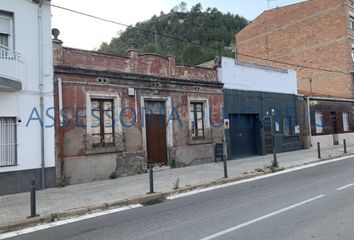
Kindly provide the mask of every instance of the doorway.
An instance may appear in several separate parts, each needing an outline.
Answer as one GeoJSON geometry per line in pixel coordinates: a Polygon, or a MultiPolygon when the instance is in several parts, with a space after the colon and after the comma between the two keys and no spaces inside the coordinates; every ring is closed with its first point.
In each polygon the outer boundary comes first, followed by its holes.
{"type": "Polygon", "coordinates": [[[230,114],[230,127],[231,149],[231,153],[232,157],[240,157],[252,155],[257,155],[257,126],[259,119],[258,115],[254,114],[230,114]]]}
{"type": "Polygon", "coordinates": [[[339,139],[337,125],[336,112],[331,112],[330,115],[330,121],[331,129],[333,136],[333,144],[335,145],[339,145],[339,139]]]}
{"type": "Polygon", "coordinates": [[[165,102],[161,101],[145,101],[145,108],[146,134],[146,141],[148,160],[148,164],[156,164],[163,165],[167,164],[167,152],[166,129],[166,113],[165,102]]]}

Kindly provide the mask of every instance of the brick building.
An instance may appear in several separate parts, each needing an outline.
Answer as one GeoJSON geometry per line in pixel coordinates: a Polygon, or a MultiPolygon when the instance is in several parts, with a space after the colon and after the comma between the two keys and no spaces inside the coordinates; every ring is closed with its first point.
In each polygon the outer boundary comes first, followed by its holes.
{"type": "Polygon", "coordinates": [[[236,35],[236,41],[237,59],[244,60],[280,67],[294,68],[297,72],[298,92],[306,97],[302,103],[308,105],[311,127],[312,143],[319,141],[326,145],[338,144],[342,138],[353,138],[352,134],[347,134],[353,132],[353,107],[354,87],[353,82],[354,60],[354,1],[348,0],[311,0],[266,11],[259,16],[244,29],[236,35]],[[291,64],[280,64],[276,62],[289,63],[291,64]],[[263,58],[258,59],[250,56],[263,58]],[[263,59],[272,59],[268,61],[263,59]],[[300,67],[306,66],[311,68],[300,67]]]}
{"type": "Polygon", "coordinates": [[[56,140],[58,175],[62,183],[71,184],[109,178],[114,171],[119,176],[138,174],[146,171],[148,164],[154,164],[180,167],[214,161],[214,143],[222,143],[224,135],[222,115],[223,100],[222,83],[218,82],[216,69],[176,65],[174,57],[164,57],[153,54],[141,54],[135,49],[128,50],[128,58],[82,50],[63,47],[60,40],[54,39],[55,111],[58,119],[56,130],[56,140]]]}

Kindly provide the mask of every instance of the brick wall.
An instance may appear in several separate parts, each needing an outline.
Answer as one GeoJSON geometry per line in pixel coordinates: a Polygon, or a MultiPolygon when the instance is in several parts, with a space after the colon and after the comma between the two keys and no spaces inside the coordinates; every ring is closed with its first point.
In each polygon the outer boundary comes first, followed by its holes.
{"type": "Polygon", "coordinates": [[[109,178],[111,173],[115,172],[120,176],[138,174],[146,171],[146,166],[148,162],[148,151],[146,145],[145,115],[142,108],[150,101],[162,102],[166,109],[167,122],[168,126],[166,130],[167,148],[167,164],[178,167],[214,161],[213,150],[215,143],[221,143],[224,136],[222,113],[223,103],[222,83],[218,82],[216,69],[176,65],[174,57],[164,57],[154,54],[140,54],[136,51],[129,51],[128,57],[122,57],[94,52],[62,47],[60,42],[54,41],[54,68],[55,102],[56,118],[59,119],[59,112],[58,79],[61,79],[63,112],[65,116],[64,121],[64,127],[60,127],[57,120],[56,137],[57,161],[59,181],[64,184],[78,183],[109,178]],[[90,129],[85,125],[89,124],[90,114],[86,109],[90,106],[93,95],[103,99],[115,97],[114,107],[120,112],[113,117],[118,123],[116,130],[123,143],[116,146],[93,148],[89,143],[91,134],[90,129]],[[207,133],[204,139],[192,139],[189,124],[191,120],[190,115],[190,99],[198,99],[205,102],[205,106],[212,109],[211,122],[219,127],[204,126],[207,133]],[[128,94],[129,88],[133,88],[134,92],[133,96],[128,94]],[[122,114],[122,109],[132,109],[126,113],[122,114]],[[121,131],[118,130],[121,125],[121,131]]]}
{"type": "Polygon", "coordinates": [[[237,58],[244,60],[256,62],[281,67],[292,68],[297,71],[299,93],[316,96],[325,96],[345,98],[353,98],[353,80],[351,74],[343,74],[338,71],[349,73],[350,70],[354,70],[353,62],[351,58],[351,44],[354,43],[348,36],[348,23],[349,19],[348,10],[351,7],[346,4],[344,0],[311,0],[305,2],[291,5],[284,7],[266,11],[255,19],[252,23],[236,35],[237,58]],[[316,68],[334,69],[338,72],[329,72],[303,68],[289,65],[274,63],[245,56],[241,53],[268,59],[316,68]]]}
{"type": "Polygon", "coordinates": [[[187,80],[193,80],[212,81],[217,82],[217,73],[215,69],[200,67],[196,67],[175,64],[175,57],[165,57],[155,54],[141,54],[136,50],[130,50],[128,53],[128,57],[124,57],[96,52],[64,47],[61,46],[61,42],[54,42],[54,65],[71,66],[90,69],[111,71],[133,73],[150,75],[154,76],[179,78],[187,80]]]}

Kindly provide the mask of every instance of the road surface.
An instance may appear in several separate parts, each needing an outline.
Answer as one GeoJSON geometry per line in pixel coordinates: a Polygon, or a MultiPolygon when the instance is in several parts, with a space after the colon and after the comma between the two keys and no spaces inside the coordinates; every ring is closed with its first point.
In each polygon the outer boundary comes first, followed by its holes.
{"type": "Polygon", "coordinates": [[[325,240],[344,239],[354,240],[354,158],[343,160],[287,173],[230,186],[171,200],[167,200],[161,203],[106,215],[19,236],[11,239],[53,240],[57,239],[76,240],[88,240],[147,239],[156,240],[179,239],[184,240],[193,239],[208,240],[215,239],[250,240],[259,239],[266,240],[271,239],[282,240],[316,239],[325,240]]]}

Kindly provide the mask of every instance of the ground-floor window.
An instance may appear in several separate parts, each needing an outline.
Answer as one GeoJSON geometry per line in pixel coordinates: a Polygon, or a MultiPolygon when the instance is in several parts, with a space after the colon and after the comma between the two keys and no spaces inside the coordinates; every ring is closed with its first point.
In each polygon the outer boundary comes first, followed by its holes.
{"type": "Polygon", "coordinates": [[[16,118],[14,117],[0,117],[0,167],[8,166],[12,166],[17,164],[17,147],[16,118]]]}
{"type": "Polygon", "coordinates": [[[324,133],[324,117],[323,112],[317,111],[315,113],[315,119],[316,133],[319,134],[324,133]]]}
{"type": "Polygon", "coordinates": [[[286,117],[284,118],[283,119],[283,132],[285,136],[293,135],[295,132],[295,128],[293,119],[290,117],[286,117]]]}
{"type": "Polygon", "coordinates": [[[190,102],[191,108],[190,116],[192,129],[192,137],[195,138],[203,138],[205,134],[204,114],[204,103],[202,102],[190,102]]]}
{"type": "Polygon", "coordinates": [[[347,112],[343,112],[342,117],[343,115],[343,131],[345,132],[350,131],[349,122],[349,113],[347,112]]]}
{"type": "Polygon", "coordinates": [[[99,147],[114,146],[114,111],[113,100],[107,99],[91,99],[91,113],[92,111],[91,119],[91,123],[89,127],[91,128],[92,138],[91,142],[93,147],[99,147]]]}

